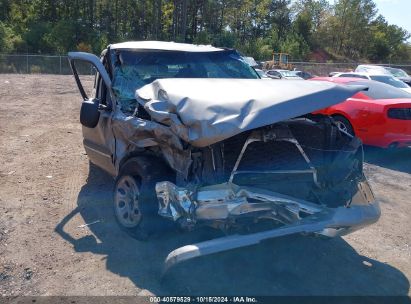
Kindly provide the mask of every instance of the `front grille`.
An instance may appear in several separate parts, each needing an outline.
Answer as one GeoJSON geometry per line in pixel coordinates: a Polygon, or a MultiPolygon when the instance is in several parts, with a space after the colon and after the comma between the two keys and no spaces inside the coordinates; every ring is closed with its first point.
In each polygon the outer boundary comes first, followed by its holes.
{"type": "Polygon", "coordinates": [[[238,169],[239,171],[246,170],[254,170],[258,171],[273,170],[302,170],[309,169],[307,163],[297,148],[293,143],[278,141],[273,141],[263,142],[259,141],[257,142],[253,142],[249,144],[242,158],[238,169]]]}
{"type": "Polygon", "coordinates": [[[394,119],[407,120],[411,120],[411,108],[390,108],[388,111],[388,117],[394,119]]]}
{"type": "Polygon", "coordinates": [[[253,173],[240,173],[234,176],[233,182],[238,185],[250,186],[276,192],[301,198],[307,198],[309,195],[309,190],[312,186],[313,182],[313,177],[312,173],[300,173],[296,174],[282,173],[268,173],[270,171],[285,170],[308,170],[309,166],[295,145],[291,143],[282,141],[270,141],[266,142],[253,142],[249,144],[239,164],[238,171],[243,171],[247,172],[254,171],[253,173]]]}
{"type": "MultiPolygon", "coordinates": [[[[333,185],[340,185],[353,170],[352,165],[355,164],[354,159],[358,157],[351,155],[348,151],[356,147],[350,145],[351,138],[339,133],[333,125],[315,124],[300,122],[291,122],[286,125],[292,133],[292,138],[277,136],[272,138],[270,131],[277,126],[268,126],[260,138],[268,140],[251,142],[247,147],[240,161],[237,174],[233,178],[233,183],[240,186],[248,186],[267,190],[315,202],[322,202],[334,206],[339,206],[344,204],[348,198],[338,192],[340,188],[335,190],[330,197],[324,196],[322,190],[318,189],[318,184],[334,187],[333,185]],[[317,176],[310,171],[310,166],[305,159],[296,144],[285,140],[295,139],[310,161],[312,166],[317,169],[317,176]],[[340,161],[336,161],[335,157],[341,157],[340,161]]],[[[228,179],[243,147],[251,132],[245,132],[224,141],[222,146],[223,158],[224,178],[228,179]]],[[[361,175],[361,170],[357,171],[361,175]]]]}

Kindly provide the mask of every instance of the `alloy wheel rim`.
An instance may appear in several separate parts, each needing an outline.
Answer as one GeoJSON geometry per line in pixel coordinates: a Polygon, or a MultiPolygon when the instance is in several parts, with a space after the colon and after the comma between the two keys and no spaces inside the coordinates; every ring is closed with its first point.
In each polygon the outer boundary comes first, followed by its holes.
{"type": "Polygon", "coordinates": [[[139,187],[136,181],[133,177],[125,175],[121,177],[117,184],[115,191],[115,209],[117,218],[120,223],[125,227],[129,228],[136,227],[140,223],[141,219],[141,211],[139,207],[139,187]]]}
{"type": "Polygon", "coordinates": [[[339,121],[336,122],[338,129],[339,127],[339,130],[344,132],[346,133],[350,133],[347,127],[343,122],[339,121]]]}

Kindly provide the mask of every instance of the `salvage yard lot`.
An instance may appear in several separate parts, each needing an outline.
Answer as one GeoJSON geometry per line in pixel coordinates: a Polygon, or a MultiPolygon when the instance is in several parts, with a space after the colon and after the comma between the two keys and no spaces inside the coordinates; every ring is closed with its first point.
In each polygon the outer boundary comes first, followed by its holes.
{"type": "Polygon", "coordinates": [[[382,216],[378,223],[345,237],[328,240],[313,237],[293,236],[271,240],[260,245],[193,260],[174,268],[164,283],[160,282],[162,263],[168,252],[191,241],[198,241],[207,237],[208,232],[182,234],[176,232],[147,243],[134,240],[119,230],[112,214],[111,195],[113,180],[94,166],[90,166],[82,145],[81,127],[78,121],[81,100],[72,76],[38,75],[11,75],[1,74],[0,82],[0,295],[148,295],[152,294],[257,295],[410,295],[411,261],[411,149],[391,152],[369,147],[365,148],[365,172],[377,197],[381,201],[382,216]]]}

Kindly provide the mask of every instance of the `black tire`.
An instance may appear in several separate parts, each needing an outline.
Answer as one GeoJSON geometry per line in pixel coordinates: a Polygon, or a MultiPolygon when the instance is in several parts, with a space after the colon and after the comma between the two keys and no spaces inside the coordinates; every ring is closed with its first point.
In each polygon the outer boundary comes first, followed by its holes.
{"type": "Polygon", "coordinates": [[[113,195],[113,205],[115,218],[122,230],[126,232],[135,239],[145,241],[152,237],[159,236],[174,228],[174,223],[163,218],[158,215],[158,204],[155,189],[156,182],[168,180],[172,182],[171,173],[167,166],[160,159],[140,158],[133,158],[124,163],[116,180],[113,195]]]}
{"type": "Polygon", "coordinates": [[[337,116],[333,116],[333,119],[339,128],[341,130],[345,131],[350,134],[350,135],[355,136],[355,133],[353,128],[349,120],[344,117],[340,115],[335,115],[337,116]]]}

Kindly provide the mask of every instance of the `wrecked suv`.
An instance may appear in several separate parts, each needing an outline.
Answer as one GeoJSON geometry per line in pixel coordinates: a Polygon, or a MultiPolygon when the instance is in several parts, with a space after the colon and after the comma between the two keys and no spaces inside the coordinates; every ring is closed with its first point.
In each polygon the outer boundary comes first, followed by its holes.
{"type": "Polygon", "coordinates": [[[339,129],[330,117],[309,113],[336,104],[367,88],[359,86],[342,87],[333,83],[297,81],[279,82],[263,81],[235,50],[168,42],[122,42],[108,46],[100,58],[91,54],[79,52],[69,53],[69,62],[83,99],[80,116],[83,127],[84,145],[90,161],[116,178],[113,201],[115,216],[121,227],[138,239],[145,239],[154,234],[160,234],[176,225],[188,231],[206,225],[224,231],[227,236],[179,248],[170,253],[166,261],[167,266],[194,257],[253,244],[266,239],[295,233],[316,234],[332,237],[345,234],[377,221],[380,215],[380,209],[363,174],[363,152],[360,140],[339,129]],[[94,86],[95,96],[87,96],[77,71],[77,61],[84,61],[93,65],[97,71],[94,86]]]}

